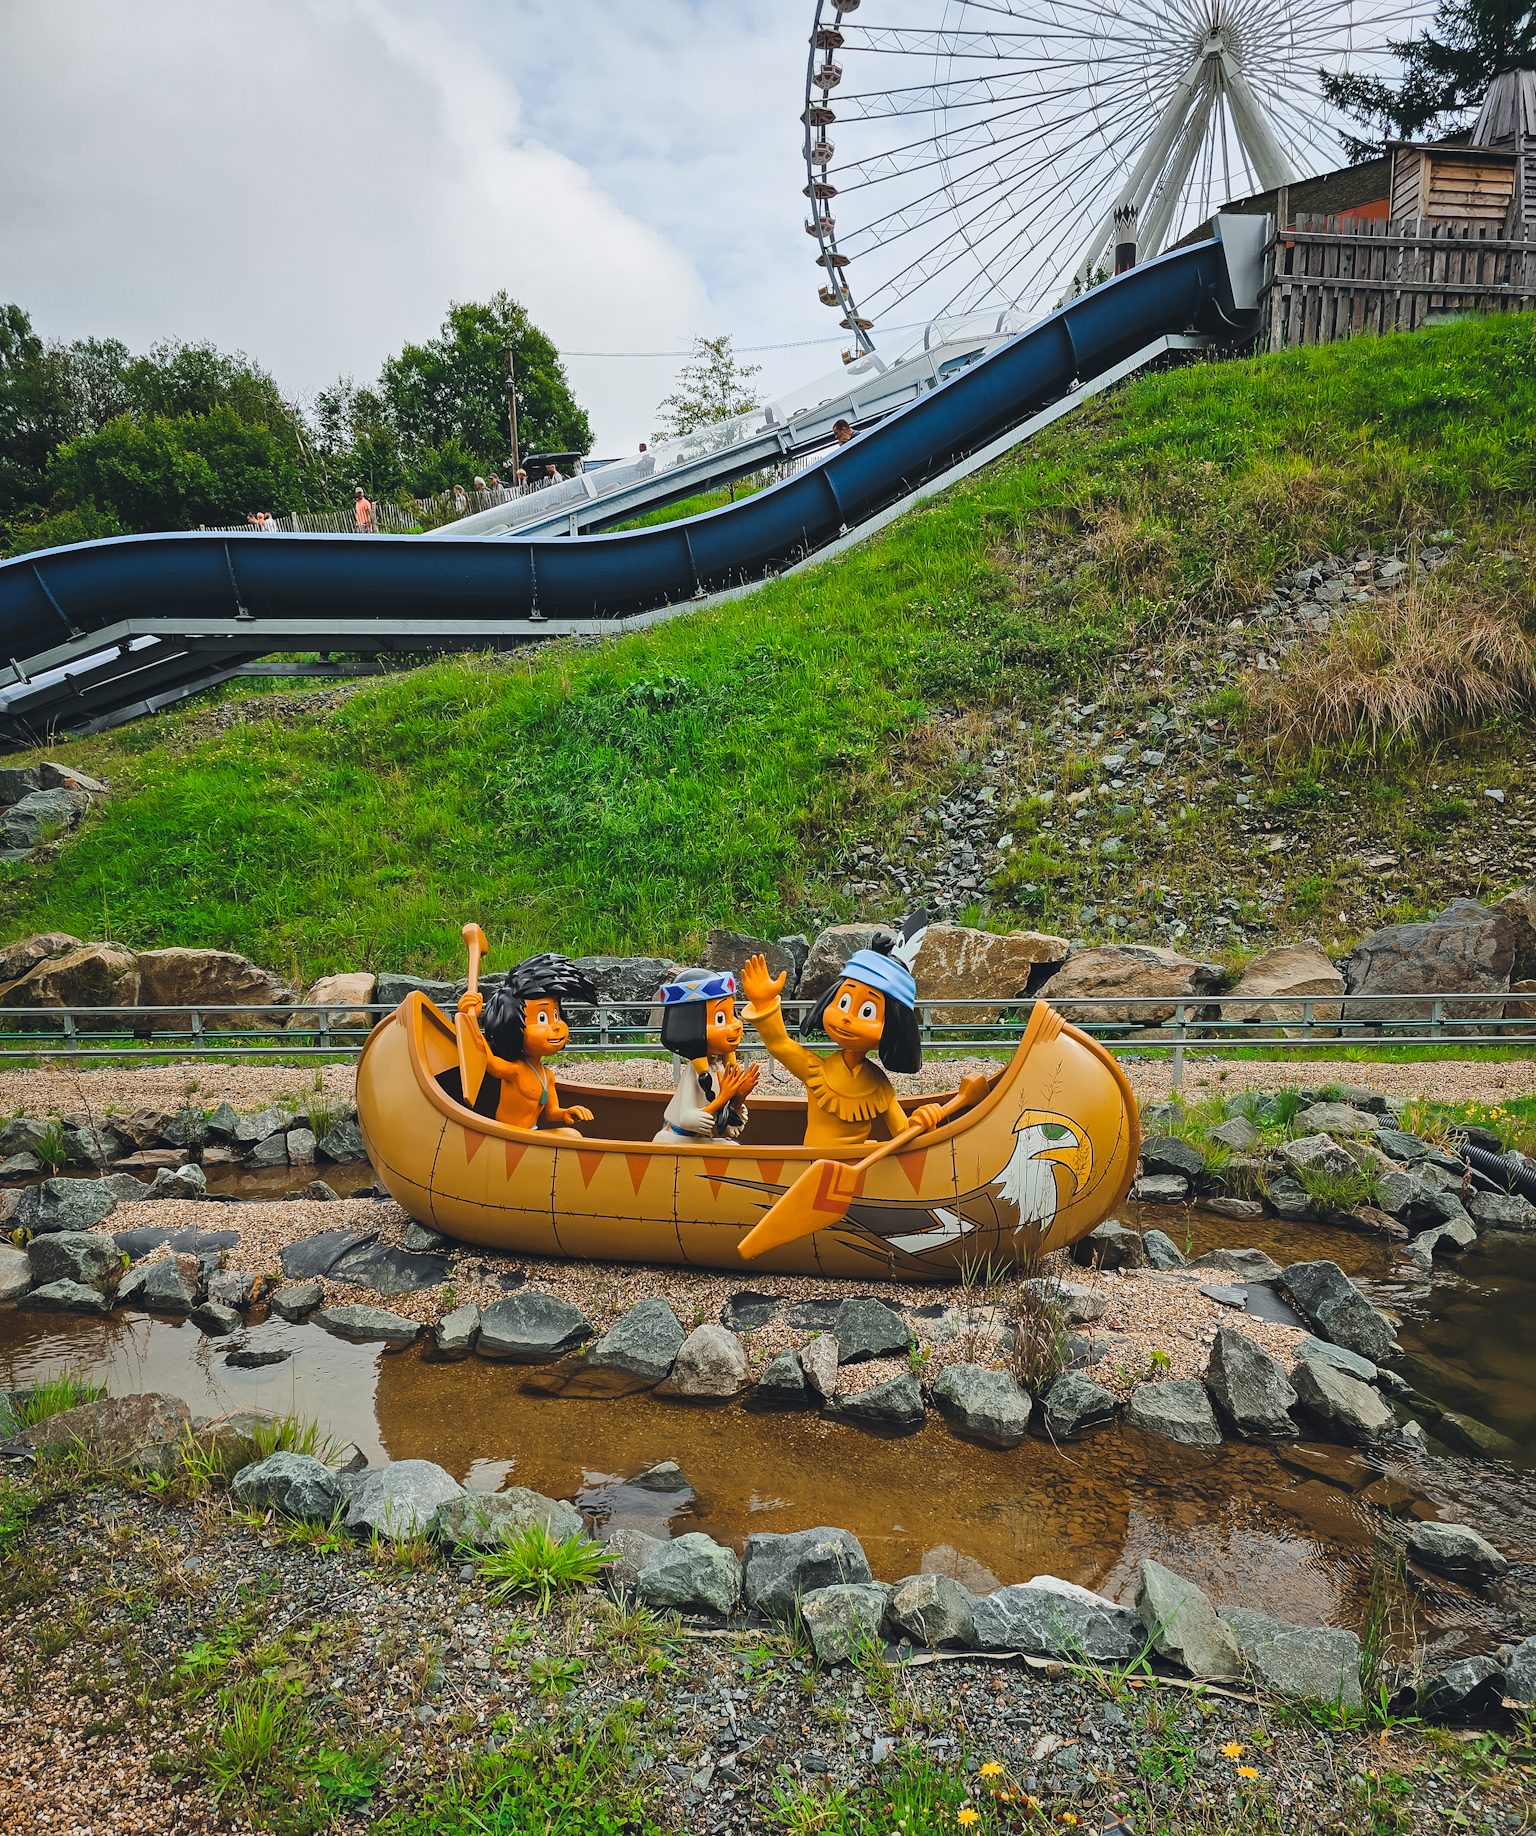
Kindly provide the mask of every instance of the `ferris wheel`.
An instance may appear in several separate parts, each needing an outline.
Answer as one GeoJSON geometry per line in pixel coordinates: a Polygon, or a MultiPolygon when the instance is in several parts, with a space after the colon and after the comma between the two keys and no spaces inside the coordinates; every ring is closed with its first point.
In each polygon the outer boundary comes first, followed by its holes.
{"type": "Polygon", "coordinates": [[[805,91],[806,230],[816,241],[820,299],[854,336],[844,361],[907,347],[912,330],[938,320],[1045,308],[1112,271],[1114,242],[1128,234],[1145,260],[1209,217],[1223,202],[1291,183],[1345,163],[1337,122],[1321,94],[1321,70],[1391,75],[1397,63],[1387,46],[1432,13],[1432,0],[815,0],[805,91]]]}

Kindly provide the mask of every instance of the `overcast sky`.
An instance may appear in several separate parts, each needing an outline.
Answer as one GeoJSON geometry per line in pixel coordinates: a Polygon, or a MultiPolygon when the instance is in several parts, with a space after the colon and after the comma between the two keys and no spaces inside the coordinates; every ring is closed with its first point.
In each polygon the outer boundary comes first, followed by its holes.
{"type": "MultiPolygon", "coordinates": [[[[810,1],[805,0],[274,0],[5,0],[0,83],[0,298],[21,302],[44,337],[116,336],[137,350],[162,337],[211,340],[259,358],[288,392],[307,396],[343,372],[367,380],[402,342],[432,335],[452,299],[482,298],[505,286],[565,351],[673,351],[697,334],[732,333],[741,346],[837,337],[834,317],[816,304],[813,247],[803,233],[799,126],[810,1]]],[[[623,451],[648,434],[677,363],[572,357],[567,367],[604,451],[623,451]]],[[[779,393],[838,365],[839,341],[761,357],[768,393],[779,393]]]]}

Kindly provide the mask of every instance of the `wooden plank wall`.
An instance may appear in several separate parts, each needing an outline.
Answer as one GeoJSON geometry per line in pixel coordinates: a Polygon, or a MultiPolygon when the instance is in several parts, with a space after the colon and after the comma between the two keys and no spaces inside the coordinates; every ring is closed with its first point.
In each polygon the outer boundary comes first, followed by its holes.
{"type": "Polygon", "coordinates": [[[1499,226],[1465,221],[1382,221],[1303,215],[1275,235],[1266,253],[1264,285],[1260,298],[1262,348],[1327,343],[1358,334],[1415,330],[1432,316],[1536,309],[1536,240],[1507,240],[1499,226]]]}

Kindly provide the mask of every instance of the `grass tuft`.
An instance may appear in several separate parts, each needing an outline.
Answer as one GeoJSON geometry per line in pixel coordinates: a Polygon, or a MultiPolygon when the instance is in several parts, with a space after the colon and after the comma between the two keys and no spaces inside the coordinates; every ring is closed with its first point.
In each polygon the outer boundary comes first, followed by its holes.
{"type": "Polygon", "coordinates": [[[535,1522],[520,1527],[507,1535],[499,1546],[476,1556],[476,1568],[481,1579],[490,1583],[490,1601],[499,1605],[520,1597],[531,1601],[535,1615],[547,1615],[557,1594],[587,1586],[618,1558],[612,1553],[581,1535],[556,1539],[543,1524],[535,1522]]]}

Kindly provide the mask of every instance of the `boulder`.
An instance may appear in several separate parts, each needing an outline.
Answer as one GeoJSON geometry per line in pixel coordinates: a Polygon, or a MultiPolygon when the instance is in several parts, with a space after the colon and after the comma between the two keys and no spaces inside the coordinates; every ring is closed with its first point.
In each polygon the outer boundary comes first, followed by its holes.
{"type": "MultiPolygon", "coordinates": [[[[1468,899],[1457,899],[1428,923],[1389,925],[1368,935],[1343,964],[1350,997],[1344,1012],[1350,1021],[1427,1021],[1432,1017],[1432,996],[1445,993],[1487,993],[1498,996],[1508,991],[1515,960],[1516,927],[1507,913],[1468,899]]],[[[1501,1017],[1503,1000],[1456,1002],[1442,1011],[1446,1024],[1501,1017]]]]}
{"type": "Polygon", "coordinates": [[[1536,1205],[1517,1195],[1498,1192],[1472,1191],[1465,1200],[1466,1208],[1474,1221],[1483,1227],[1522,1232],[1536,1231],[1536,1205]]]}
{"type": "Polygon", "coordinates": [[[799,1359],[806,1382],[818,1398],[830,1402],[837,1393],[839,1362],[837,1341],[832,1334],[823,1332],[813,1338],[800,1348],[799,1359]]]}
{"type": "Polygon", "coordinates": [[[924,933],[913,967],[926,1018],[938,1025],[998,1022],[1008,1007],[1019,1004],[1052,968],[1067,961],[1072,946],[1064,937],[1024,931],[993,933],[950,924],[934,923],[924,933]],[[983,1008],[942,1005],[946,1001],[996,999],[1001,1005],[983,1008]]]}
{"type": "Polygon", "coordinates": [[[1146,1173],[1179,1175],[1189,1182],[1195,1182],[1205,1173],[1205,1162],[1202,1152],[1191,1143],[1173,1135],[1153,1135],[1143,1141],[1140,1156],[1142,1167],[1146,1173]]]}
{"type": "Polygon", "coordinates": [[[389,1540],[400,1540],[429,1533],[438,1510],[460,1496],[464,1489],[441,1467],[427,1460],[409,1459],[366,1470],[351,1480],[347,1488],[346,1527],[389,1540]]]}
{"type": "Polygon", "coordinates": [[[863,1391],[839,1394],[833,1407],[838,1418],[874,1427],[905,1431],[921,1426],[925,1413],[921,1390],[915,1377],[908,1371],[903,1371],[885,1382],[863,1391]]]}
{"type": "Polygon", "coordinates": [[[878,1647],[889,1591],[885,1585],[871,1582],[836,1584],[807,1593],[800,1602],[800,1621],[819,1663],[829,1666],[847,1662],[873,1645],[878,1647]]]}
{"type": "Polygon", "coordinates": [[[91,1232],[59,1231],[32,1238],[25,1255],[33,1283],[42,1284],[63,1281],[78,1283],[105,1292],[123,1266],[123,1253],[110,1235],[91,1232]]]}
{"type": "MultiPolygon", "coordinates": [[[[660,985],[669,979],[677,965],[670,959],[647,957],[586,956],[575,959],[577,967],[589,976],[601,1003],[626,1009],[618,1017],[619,1023],[642,1024],[649,1022],[660,985]]],[[[593,1009],[567,1003],[564,1009],[573,1026],[590,1023],[593,1009]]]]}
{"type": "Polygon", "coordinates": [[[1138,1428],[1192,1446],[1220,1446],[1222,1437],[1204,1386],[1195,1379],[1167,1378],[1139,1385],[1132,1393],[1127,1408],[1127,1422],[1138,1428]]]}
{"type": "Polygon", "coordinates": [[[1076,1025],[1124,1024],[1143,1029],[1163,1024],[1175,1017],[1175,1002],[1218,992],[1227,980],[1218,964],[1191,960],[1170,949],[1138,945],[1103,945],[1073,953],[1062,968],[1052,974],[1041,993],[1054,1005],[1061,1006],[1065,1019],[1076,1025]],[[1125,1005],[1128,1000],[1157,1000],[1158,1004],[1144,1007],[1125,1005]]]}
{"type": "Polygon", "coordinates": [[[1019,1285],[1036,1299],[1057,1311],[1063,1320],[1072,1324],[1090,1324],[1101,1319],[1108,1309],[1109,1297],[1104,1286],[1075,1282],[1052,1276],[1024,1279],[1019,1285]]]}
{"type": "Polygon", "coordinates": [[[645,1384],[657,1384],[669,1373],[686,1336],[671,1307],[662,1297],[648,1296],[635,1303],[592,1345],[587,1358],[588,1368],[616,1371],[645,1384]]]}
{"type": "Polygon", "coordinates": [[[104,1315],[110,1311],[111,1302],[107,1295],[93,1286],[63,1279],[34,1287],[20,1297],[19,1306],[38,1310],[79,1312],[104,1315]]]}
{"type": "Polygon", "coordinates": [[[307,1166],[313,1163],[317,1148],[317,1137],[308,1127],[299,1126],[288,1130],[286,1136],[286,1154],[288,1163],[292,1166],[307,1166]]]}
{"type": "Polygon", "coordinates": [[[933,1385],[933,1397],[938,1410],[959,1434],[983,1444],[1004,1449],[1018,1445],[1026,1436],[1031,1410],[1031,1400],[1009,1373],[974,1364],[964,1363],[947,1367],[933,1385]]]}
{"type": "Polygon", "coordinates": [[[1282,1272],[1279,1281],[1290,1299],[1311,1324],[1317,1334],[1378,1364],[1398,1351],[1394,1328],[1334,1262],[1322,1260],[1288,1265],[1282,1272]]]}
{"type": "Polygon", "coordinates": [[[1355,1162],[1345,1149],[1323,1132],[1298,1137],[1282,1144],[1279,1150],[1280,1158],[1297,1170],[1339,1175],[1346,1175],[1357,1170],[1355,1162]]]}
{"type": "Polygon", "coordinates": [[[272,1292],[269,1303],[271,1312],[279,1318],[290,1323],[297,1323],[305,1319],[323,1304],[325,1298],[322,1282],[313,1280],[285,1283],[272,1292]]]}
{"type": "Polygon", "coordinates": [[[1194,1584],[1151,1559],[1141,1562],[1136,1609],[1148,1632],[1154,1650],[1196,1678],[1235,1681],[1243,1675],[1243,1661],[1233,1634],[1218,1616],[1205,1593],[1194,1584]]]}
{"type": "Polygon", "coordinates": [[[1338,1628],[1295,1625],[1248,1608],[1222,1608],[1218,1612],[1233,1637],[1251,1679],[1261,1687],[1287,1699],[1333,1705],[1348,1710],[1358,1710],[1362,1704],[1359,1639],[1354,1632],[1338,1628]]]}
{"type": "Polygon", "coordinates": [[[375,1001],[378,977],[370,972],[354,972],[323,977],[311,984],[302,997],[300,1008],[326,1007],[338,1010],[325,1015],[311,1012],[296,1012],[289,1020],[289,1027],[316,1029],[323,1021],[332,1030],[369,1030],[376,1017],[364,1010],[375,1001]]]}
{"type": "Polygon", "coordinates": [[[611,1588],[633,1593],[637,1585],[639,1571],[654,1553],[666,1546],[666,1538],[653,1535],[628,1522],[608,1522],[600,1532],[601,1539],[610,1556],[615,1558],[605,1570],[605,1578],[611,1588]]]}
{"type": "Polygon", "coordinates": [[[91,798],[80,790],[59,787],[29,792],[0,813],[0,858],[18,859],[77,824],[90,806],[91,798]]]}
{"type": "Polygon", "coordinates": [[[1494,1580],[1509,1570],[1509,1560],[1477,1531],[1466,1525],[1435,1522],[1418,1522],[1410,1528],[1407,1540],[1407,1553],[1416,1563],[1478,1586],[1494,1580]]]}
{"type": "Polygon", "coordinates": [[[1146,1646],[1146,1631],[1138,1614],[1074,1584],[1041,1575],[1027,1583],[1001,1588],[977,1600],[973,1612],[975,1646],[982,1651],[1020,1651],[1096,1662],[1123,1662],[1136,1658],[1146,1646]]]}
{"type": "Polygon", "coordinates": [[[152,1312],[183,1316],[190,1314],[201,1300],[201,1283],[195,1258],[189,1255],[177,1255],[150,1262],[136,1263],[122,1278],[117,1289],[116,1301],[119,1306],[129,1306],[152,1312]]]}
{"type": "Polygon", "coordinates": [[[944,1573],[922,1573],[897,1582],[887,1601],[887,1618],[894,1631],[922,1648],[933,1649],[943,1646],[965,1647],[973,1644],[975,1597],[957,1581],[944,1573]]]}
{"type": "Polygon", "coordinates": [[[838,924],[824,929],[811,944],[799,979],[797,998],[813,1002],[841,979],[843,968],[856,951],[869,947],[877,937],[891,934],[889,927],[865,924],[838,924]]]}
{"type": "Polygon", "coordinates": [[[235,1500],[248,1509],[269,1510],[296,1521],[327,1523],[338,1513],[342,1495],[335,1475],[323,1462],[307,1455],[279,1451],[237,1472],[230,1487],[235,1500]]]}
{"type": "Polygon", "coordinates": [[[683,1340],[668,1378],[658,1389],[661,1394],[700,1399],[724,1399],[735,1395],[748,1384],[748,1360],[741,1339],[720,1324],[707,1323],[698,1327],[683,1340]]]}
{"type": "Polygon", "coordinates": [[[0,1242],[0,1303],[17,1298],[31,1285],[33,1280],[31,1264],[28,1253],[7,1243],[0,1242]]]}
{"type": "Polygon", "coordinates": [[[432,1517],[431,1532],[444,1546],[489,1550],[495,1548],[509,1536],[536,1523],[558,1541],[584,1535],[584,1520],[572,1504],[550,1498],[529,1488],[513,1485],[494,1493],[462,1491],[438,1507],[432,1517]]]}
{"type": "Polygon", "coordinates": [[[1107,1220],[1079,1239],[1072,1246],[1074,1260],[1085,1266],[1095,1266],[1108,1270],[1145,1268],[1148,1260],[1140,1234],[1115,1220],[1107,1220]]]}
{"type": "Polygon", "coordinates": [[[1281,1269],[1266,1253],[1253,1248],[1213,1249],[1195,1259],[1190,1266],[1199,1269],[1211,1269],[1234,1275],[1245,1281],[1266,1281],[1279,1277],[1281,1269]]]}
{"type": "Polygon", "coordinates": [[[315,1315],[316,1323],[333,1335],[355,1343],[380,1343],[391,1346],[413,1345],[426,1329],[422,1324],[376,1306],[355,1304],[325,1307],[315,1315]]]}
{"type": "MultiPolygon", "coordinates": [[[[237,1146],[254,1147],[276,1137],[285,1137],[287,1130],[294,1125],[295,1116],[287,1110],[272,1105],[240,1116],[234,1126],[231,1137],[237,1146]]],[[[286,1163],[286,1141],[280,1159],[286,1163]]]]}
{"type": "Polygon", "coordinates": [[[850,1531],[833,1527],[818,1527],[785,1534],[765,1532],[747,1537],[743,1559],[743,1583],[747,1606],[771,1618],[790,1618],[804,1596],[819,1589],[845,1583],[867,1583],[872,1577],[862,1546],[850,1531]]]}
{"type": "Polygon", "coordinates": [[[17,981],[47,960],[81,947],[81,940],[71,935],[62,933],[40,933],[21,938],[0,949],[0,985],[17,981]]]}
{"type": "Polygon", "coordinates": [[[464,1305],[441,1317],[433,1331],[434,1347],[440,1358],[456,1360],[468,1357],[473,1350],[480,1329],[480,1311],[475,1305],[464,1305]]]}
{"type": "Polygon", "coordinates": [[[234,1307],[212,1300],[207,1300],[194,1308],[190,1315],[191,1323],[206,1335],[213,1337],[226,1336],[240,1329],[243,1324],[242,1316],[234,1307]]]}
{"type": "Polygon", "coordinates": [[[845,1300],[838,1308],[833,1330],[840,1364],[849,1364],[891,1356],[906,1356],[911,1342],[911,1332],[902,1317],[882,1301],[867,1296],[845,1300]]]}
{"type": "Polygon", "coordinates": [[[702,1533],[691,1532],[659,1545],[639,1568],[634,1585],[638,1600],[651,1607],[726,1618],[735,1611],[741,1599],[743,1568],[735,1553],[702,1533]]]}
{"type": "Polygon", "coordinates": [[[1299,1112],[1295,1120],[1297,1127],[1313,1133],[1350,1137],[1372,1135],[1377,1125],[1377,1117],[1371,1113],[1358,1109],[1347,1103],[1334,1101],[1320,1101],[1311,1104],[1299,1112]]]}
{"type": "Polygon", "coordinates": [[[1513,1701],[1523,1706],[1536,1705],[1536,1635],[1526,1637],[1516,1646],[1506,1667],[1505,1693],[1513,1701]]]}
{"type": "Polygon", "coordinates": [[[456,998],[455,984],[449,982],[419,978],[411,975],[381,972],[376,976],[374,1003],[395,1009],[411,992],[419,992],[441,1009],[451,1014],[456,998]]]}
{"type": "Polygon", "coordinates": [[[1298,1359],[1319,1361],[1356,1378],[1360,1382],[1376,1384],[1382,1374],[1378,1366],[1345,1348],[1315,1337],[1307,1337],[1297,1348],[1298,1359]]]}
{"type": "Polygon", "coordinates": [[[247,1272],[236,1270],[216,1270],[208,1277],[206,1287],[210,1301],[243,1310],[250,1305],[254,1297],[255,1278],[247,1272]]]}
{"type": "Polygon", "coordinates": [[[585,1315],[574,1305],[537,1290],[523,1290],[482,1309],[480,1334],[476,1346],[477,1355],[492,1359],[531,1364],[553,1362],[591,1338],[593,1330],[585,1315]]]}
{"type": "Polygon", "coordinates": [[[1245,1436],[1293,1436],[1298,1430],[1290,1411],[1297,1405],[1297,1395],[1280,1364],[1245,1335],[1231,1327],[1220,1326],[1215,1334],[1206,1377],[1206,1387],[1214,1400],[1239,1433],[1245,1436]]]}
{"type": "Polygon", "coordinates": [[[1536,977],[1536,884],[1511,893],[1498,901],[1492,909],[1507,920],[1512,932],[1513,955],[1511,973],[1512,981],[1529,982],[1536,977]]]}
{"type": "Polygon", "coordinates": [[[707,933],[703,965],[709,969],[729,971],[735,975],[739,989],[744,964],[751,956],[764,955],[770,975],[785,974],[783,999],[794,998],[798,982],[800,963],[782,943],[727,929],[715,928],[707,933]]]}
{"type": "Polygon", "coordinates": [[[1238,1155],[1247,1154],[1260,1140],[1259,1130],[1241,1113],[1230,1117],[1210,1130],[1208,1138],[1238,1155]]]}
{"type": "Polygon", "coordinates": [[[1347,1441],[1363,1445],[1375,1440],[1395,1427],[1395,1415],[1376,1390],[1328,1364],[1311,1359],[1300,1359],[1291,1372],[1291,1382],[1302,1408],[1347,1441]]]}
{"type": "Polygon", "coordinates": [[[1345,979],[1316,944],[1281,946],[1259,955],[1245,967],[1235,988],[1221,1006],[1222,1020],[1256,1027],[1258,1037],[1301,1036],[1307,1013],[1300,1001],[1281,1001],[1276,997],[1317,997],[1312,1013],[1313,1030],[1322,1030],[1340,1018],[1341,1006],[1334,998],[1345,993],[1345,979]]]}
{"type": "Polygon", "coordinates": [[[1310,1196],[1298,1180],[1289,1175],[1275,1175],[1266,1180],[1264,1191],[1269,1208],[1280,1218],[1292,1221],[1304,1220],[1313,1216],[1310,1196]]]}
{"type": "Polygon", "coordinates": [[[1112,1393],[1076,1371],[1069,1371],[1056,1378],[1044,1397],[1044,1422],[1052,1438],[1062,1440],[1109,1424],[1114,1419],[1117,1403],[1112,1393]]]}
{"type": "Polygon", "coordinates": [[[208,1179],[199,1165],[190,1163],[176,1168],[162,1167],[157,1170],[152,1184],[141,1196],[143,1200],[178,1199],[199,1199],[206,1196],[208,1179]]]}
{"type": "Polygon", "coordinates": [[[1167,1204],[1183,1204],[1190,1197],[1190,1182],[1181,1174],[1143,1174],[1134,1181],[1130,1195],[1133,1200],[1142,1203],[1167,1204]]]}
{"type": "Polygon", "coordinates": [[[186,1404],[176,1397],[154,1392],[118,1397],[108,1397],[57,1413],[25,1432],[21,1439],[33,1448],[83,1446],[93,1461],[110,1468],[133,1468],[170,1473],[174,1470],[192,1418],[186,1404]]]}
{"type": "Polygon", "coordinates": [[[116,1193],[105,1181],[56,1175],[24,1190],[11,1220],[12,1226],[29,1230],[36,1234],[59,1232],[90,1232],[110,1216],[119,1202],[116,1193]]]}
{"type": "Polygon", "coordinates": [[[367,1242],[359,1248],[349,1252],[331,1266],[327,1278],[334,1281],[368,1288],[386,1296],[415,1294],[438,1288],[451,1277],[452,1261],[447,1255],[414,1252],[393,1246],[367,1242]]]}
{"type": "Polygon", "coordinates": [[[1419,1705],[1425,1714],[1441,1720],[1487,1718],[1498,1706],[1501,1695],[1502,1670],[1496,1658],[1482,1655],[1460,1660],[1426,1681],[1420,1688],[1419,1705]]]}
{"type": "MultiPolygon", "coordinates": [[[[292,1003],[293,988],[273,973],[232,952],[178,947],[138,953],[139,1003],[148,1006],[193,1007],[203,1006],[280,1007],[292,1003]]],[[[170,1030],[191,1023],[166,1015],[156,1020],[158,1030],[170,1030]]]]}
{"type": "MultiPolygon", "coordinates": [[[[317,1202],[337,1202],[341,1195],[323,1179],[316,1178],[300,1189],[299,1195],[302,1199],[317,1202]]],[[[411,1229],[407,1227],[405,1248],[410,1249],[420,1246],[409,1241],[411,1229]]]]}
{"type": "Polygon", "coordinates": [[[109,791],[108,783],[60,762],[44,760],[35,768],[38,778],[38,787],[44,790],[60,788],[82,792],[91,797],[106,796],[109,791]]]}
{"type": "Polygon", "coordinates": [[[1149,1266],[1160,1271],[1168,1271],[1186,1266],[1186,1257],[1171,1237],[1161,1230],[1154,1227],[1141,1232],[1142,1247],[1149,1266]]]}
{"type": "Polygon", "coordinates": [[[317,1142],[317,1154],[320,1159],[340,1164],[366,1160],[366,1148],[356,1118],[346,1118],[334,1124],[317,1142]]]}
{"type": "Polygon", "coordinates": [[[0,991],[0,1007],[121,1007],[137,1005],[140,997],[140,979],[136,955],[124,947],[113,943],[86,943],[44,959],[0,991]]]}

